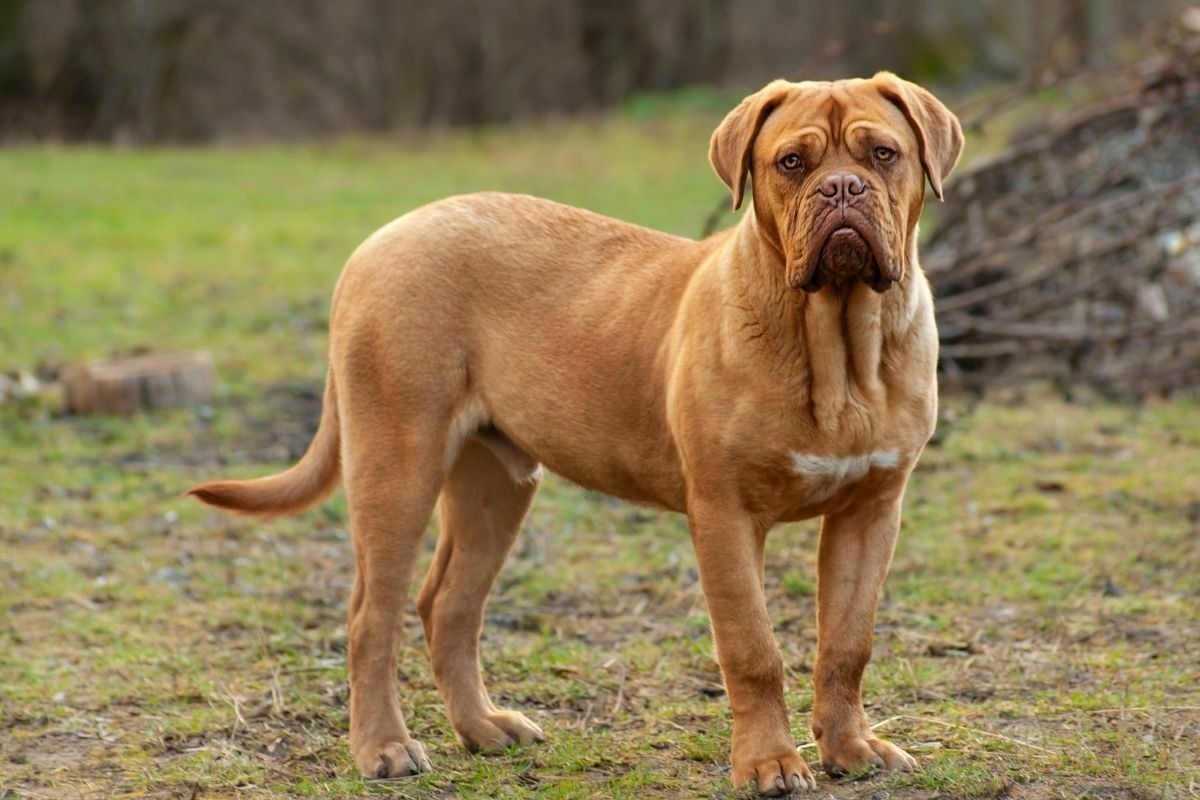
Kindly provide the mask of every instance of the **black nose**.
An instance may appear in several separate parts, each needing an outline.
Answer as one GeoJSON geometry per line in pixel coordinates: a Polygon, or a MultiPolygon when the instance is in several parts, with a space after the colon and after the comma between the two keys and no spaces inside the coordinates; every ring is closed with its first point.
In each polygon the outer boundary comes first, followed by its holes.
{"type": "Polygon", "coordinates": [[[840,205],[850,203],[865,192],[866,186],[858,176],[852,173],[843,173],[828,175],[819,187],[819,192],[826,198],[840,205]]]}

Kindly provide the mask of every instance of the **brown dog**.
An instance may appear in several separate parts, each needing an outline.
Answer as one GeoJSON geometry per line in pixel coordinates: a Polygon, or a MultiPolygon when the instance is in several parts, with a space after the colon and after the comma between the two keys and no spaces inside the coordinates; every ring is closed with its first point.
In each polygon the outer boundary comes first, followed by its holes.
{"type": "Polygon", "coordinates": [[[544,738],[540,728],[520,713],[493,706],[480,674],[478,643],[485,599],[532,501],[543,465],[583,486],[687,514],[733,716],[732,780],[772,795],[815,784],[789,729],[778,650],[764,599],[764,539],[774,523],[821,516],[813,733],[826,771],[914,768],[911,756],[873,735],[861,702],[861,678],[871,653],[875,611],[898,532],[905,483],[935,424],[937,342],[930,290],[917,262],[917,228],[927,177],[936,195],[959,157],[963,139],[957,119],[927,91],[883,72],[871,79],[820,83],[773,82],[732,110],[712,136],[710,160],[739,206],[750,175],[754,207],[736,227],[697,243],[531,197],[485,194],[452,198],[415,210],[372,235],[349,259],[333,297],[329,371],[320,428],[302,461],[280,475],[250,481],[205,483],[190,492],[206,502],[245,513],[269,515],[299,511],[345,481],[357,567],[349,613],[350,727],[353,758],[366,776],[391,777],[431,769],[424,750],[405,728],[396,689],[396,646],[418,543],[436,505],[442,533],[417,604],[451,723],[468,749],[488,749],[544,738]]]}

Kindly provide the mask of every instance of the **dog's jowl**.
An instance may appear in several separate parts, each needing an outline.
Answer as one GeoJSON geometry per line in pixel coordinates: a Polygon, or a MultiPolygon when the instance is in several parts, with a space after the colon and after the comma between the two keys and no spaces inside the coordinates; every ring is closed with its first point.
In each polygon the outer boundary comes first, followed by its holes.
{"type": "Polygon", "coordinates": [[[431,513],[438,514],[440,541],[417,602],[449,720],[466,748],[484,750],[543,739],[543,730],[519,711],[496,708],[481,679],[478,646],[485,599],[536,493],[543,466],[584,487],[687,514],[732,714],[731,779],[773,795],[815,785],[789,724],[781,665],[763,592],[764,540],[775,523],[821,516],[812,730],[825,771],[835,774],[867,768],[913,769],[913,758],[872,733],[861,700],[861,680],[871,652],[875,609],[898,535],[905,484],[936,422],[936,339],[930,290],[917,260],[917,228],[927,182],[937,197],[963,146],[959,122],[937,99],[919,87],[883,72],[868,80],[769,84],[732,110],[712,135],[709,159],[737,205],[751,201],[737,226],[701,241],[680,238],[528,196],[481,194],[449,198],[411,212],[377,231],[352,254],[334,292],[330,326],[330,364],[320,427],[303,460],[282,474],[251,481],[208,483],[191,490],[203,502],[263,516],[300,511],[345,483],[357,569],[349,610],[350,744],[357,767],[368,777],[395,777],[432,768],[401,716],[395,659],[412,566],[431,513]]]}

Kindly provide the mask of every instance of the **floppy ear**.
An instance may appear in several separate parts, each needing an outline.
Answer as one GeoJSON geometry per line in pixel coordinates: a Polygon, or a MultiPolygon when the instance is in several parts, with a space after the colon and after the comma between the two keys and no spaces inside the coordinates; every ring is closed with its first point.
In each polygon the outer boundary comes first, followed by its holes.
{"type": "Polygon", "coordinates": [[[733,197],[733,209],[737,211],[742,201],[746,178],[750,168],[753,143],[767,117],[787,96],[790,84],[783,80],[776,80],[757,92],[745,98],[737,107],[730,111],[714,132],[710,144],[709,159],[717,175],[731,190],[733,197]]]}
{"type": "Polygon", "coordinates": [[[954,168],[961,154],[964,141],[961,126],[956,116],[928,91],[889,72],[879,72],[872,79],[883,96],[894,104],[902,111],[914,132],[919,146],[921,162],[934,194],[939,200],[943,199],[942,182],[954,168]]]}

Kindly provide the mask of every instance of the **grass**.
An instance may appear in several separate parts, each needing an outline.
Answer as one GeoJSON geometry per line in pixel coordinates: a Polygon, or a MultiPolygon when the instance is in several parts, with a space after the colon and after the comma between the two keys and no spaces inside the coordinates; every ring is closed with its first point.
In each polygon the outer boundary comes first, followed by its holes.
{"type": "MultiPolygon", "coordinates": [[[[703,158],[715,113],[693,102],[659,115],[633,111],[610,119],[404,140],[134,151],[47,147],[0,150],[0,368],[37,370],[116,351],[205,347],[216,355],[222,384],[212,407],[118,419],[61,417],[51,392],[0,406],[0,798],[119,797],[727,797],[728,718],[685,524],[677,517],[627,506],[549,479],[490,603],[483,653],[497,701],[526,710],[548,730],[550,742],[489,757],[467,756],[454,742],[432,682],[418,624],[410,614],[401,662],[409,724],[434,754],[434,775],[380,784],[357,778],[346,748],[345,604],[353,569],[341,495],[303,517],[264,524],[227,518],[177,497],[202,477],[260,474],[285,465],[306,445],[320,402],[328,296],[344,256],[377,225],[437,196],[483,188],[532,192],[691,236],[722,195],[703,158]]],[[[910,487],[902,538],[880,611],[875,659],[867,677],[868,712],[923,763],[920,773],[820,784],[835,797],[1189,797],[1200,789],[1200,405],[1186,401],[1144,405],[1072,404],[1033,389],[978,401],[947,397],[938,441],[927,453],[910,487]]],[[[806,746],[813,640],[815,524],[782,527],[771,539],[767,578],[798,742],[806,746]]]]}

